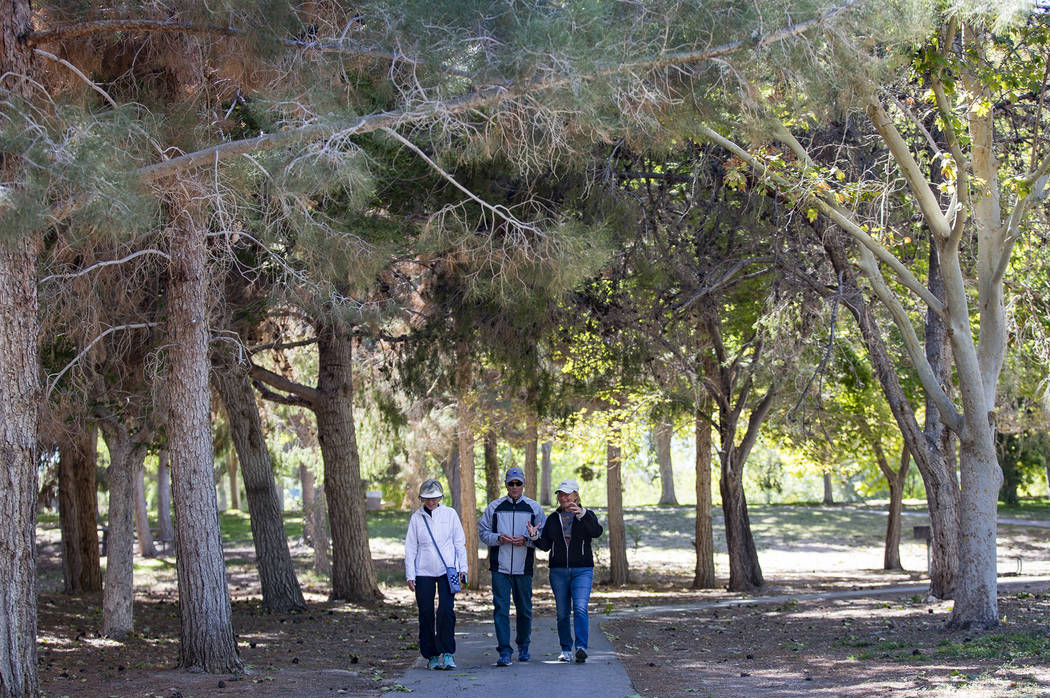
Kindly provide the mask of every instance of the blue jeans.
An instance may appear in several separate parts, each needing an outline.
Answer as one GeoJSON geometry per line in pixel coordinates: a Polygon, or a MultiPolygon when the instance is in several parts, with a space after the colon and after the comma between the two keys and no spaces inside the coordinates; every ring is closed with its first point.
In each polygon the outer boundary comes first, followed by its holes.
{"type": "Polygon", "coordinates": [[[509,616],[511,595],[514,601],[516,620],[516,636],[515,640],[519,650],[527,649],[530,643],[532,614],[532,575],[510,575],[492,571],[492,585],[494,606],[493,615],[499,655],[508,655],[512,653],[510,641],[510,621],[509,616]]]}
{"type": "Polygon", "coordinates": [[[454,596],[451,592],[446,574],[439,577],[417,576],[415,593],[419,615],[419,647],[421,655],[426,659],[445,653],[454,654],[456,648],[454,636],[455,619],[454,604],[454,596]],[[439,601],[436,617],[436,631],[434,601],[436,587],[439,601]]]}
{"type": "Polygon", "coordinates": [[[549,576],[550,585],[556,601],[557,627],[561,651],[573,651],[573,636],[570,630],[570,613],[571,611],[576,640],[575,648],[588,648],[589,630],[588,604],[593,582],[593,567],[581,567],[579,568],[551,568],[549,576]]]}

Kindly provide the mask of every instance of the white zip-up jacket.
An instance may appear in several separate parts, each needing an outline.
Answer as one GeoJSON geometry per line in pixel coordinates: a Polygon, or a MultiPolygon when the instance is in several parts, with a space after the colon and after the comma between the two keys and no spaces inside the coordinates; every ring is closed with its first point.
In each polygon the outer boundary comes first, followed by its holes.
{"type": "Polygon", "coordinates": [[[464,531],[457,513],[450,507],[440,505],[429,514],[424,514],[422,506],[412,514],[409,520],[405,541],[405,564],[406,580],[413,581],[417,576],[430,577],[443,577],[446,573],[446,568],[438,554],[424,521],[425,516],[447,566],[455,566],[460,573],[466,574],[468,570],[464,531]]]}

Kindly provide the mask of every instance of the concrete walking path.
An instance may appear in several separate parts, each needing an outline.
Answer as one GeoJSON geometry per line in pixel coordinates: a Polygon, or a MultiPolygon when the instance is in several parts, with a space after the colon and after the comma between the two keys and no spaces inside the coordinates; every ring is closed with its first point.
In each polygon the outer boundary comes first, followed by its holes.
{"type": "MultiPolygon", "coordinates": [[[[599,626],[598,619],[591,615],[588,660],[583,664],[557,662],[560,650],[554,617],[534,616],[531,646],[532,661],[520,663],[515,659],[509,667],[496,667],[497,652],[492,623],[478,624],[456,624],[456,669],[444,671],[427,670],[422,656],[396,683],[420,696],[445,696],[480,697],[526,695],[600,696],[604,698],[622,698],[636,694],[625,669],[599,626]]],[[[511,625],[513,634],[513,612],[511,625]]]]}

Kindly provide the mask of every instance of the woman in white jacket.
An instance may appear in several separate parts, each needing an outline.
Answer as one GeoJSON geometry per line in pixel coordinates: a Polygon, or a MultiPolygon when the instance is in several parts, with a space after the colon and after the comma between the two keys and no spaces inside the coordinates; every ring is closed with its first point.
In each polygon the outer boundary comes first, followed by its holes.
{"type": "Polygon", "coordinates": [[[451,508],[440,504],[443,492],[440,482],[432,479],[422,483],[419,493],[422,506],[410,516],[405,542],[405,567],[408,586],[415,593],[419,617],[419,648],[430,669],[451,669],[456,667],[454,660],[455,645],[454,632],[455,620],[454,601],[445,566],[456,568],[463,586],[468,571],[464,532],[457,513],[451,508]],[[435,624],[434,595],[436,589],[439,600],[435,624]]]}

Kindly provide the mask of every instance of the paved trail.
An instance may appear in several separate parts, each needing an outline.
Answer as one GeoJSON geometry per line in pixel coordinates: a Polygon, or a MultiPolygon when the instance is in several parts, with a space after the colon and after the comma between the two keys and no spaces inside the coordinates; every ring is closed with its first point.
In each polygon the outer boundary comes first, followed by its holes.
{"type": "Polygon", "coordinates": [[[495,662],[497,656],[492,624],[457,624],[456,635],[457,651],[455,655],[457,669],[446,671],[427,671],[422,657],[396,682],[420,696],[492,697],[496,696],[535,695],[600,696],[604,698],[621,698],[635,694],[628,676],[595,618],[591,619],[589,656],[585,664],[557,662],[559,647],[554,617],[535,617],[533,622],[531,661],[527,663],[514,662],[508,667],[496,667],[495,662]]]}

